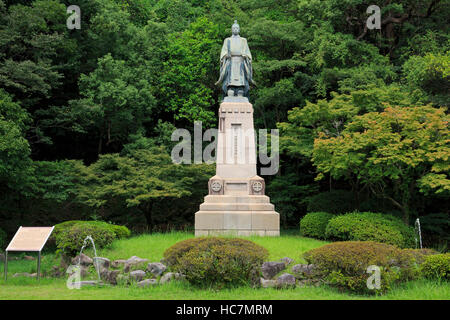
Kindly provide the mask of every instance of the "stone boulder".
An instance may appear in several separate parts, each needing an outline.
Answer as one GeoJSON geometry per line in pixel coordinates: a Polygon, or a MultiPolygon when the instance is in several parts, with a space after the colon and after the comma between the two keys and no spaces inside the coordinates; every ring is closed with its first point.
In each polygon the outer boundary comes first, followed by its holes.
{"type": "Polygon", "coordinates": [[[146,270],[156,277],[157,277],[163,274],[167,268],[164,264],[158,262],[156,263],[149,263],[146,270]]]}
{"type": "Polygon", "coordinates": [[[128,275],[124,275],[126,274],[119,273],[116,278],[116,284],[126,284],[126,285],[130,283],[130,276],[128,275]]]}
{"type": "Polygon", "coordinates": [[[107,273],[109,269],[110,265],[110,261],[108,258],[98,257],[94,257],[94,267],[98,268],[98,270],[100,274],[107,273]]]}
{"type": "Polygon", "coordinates": [[[261,268],[261,269],[264,279],[271,279],[280,272],[286,268],[286,266],[284,262],[264,262],[261,268]]]}
{"type": "MultiPolygon", "coordinates": [[[[85,277],[89,274],[89,266],[86,266],[80,265],[80,275],[82,278],[85,277]]],[[[76,272],[74,267],[76,267],[79,265],[72,265],[68,267],[64,273],[69,275],[69,276],[76,272]]]]}
{"type": "Polygon", "coordinates": [[[315,265],[311,264],[296,264],[298,265],[294,265],[291,270],[292,272],[297,278],[302,279],[309,278],[313,277],[315,270],[315,265]]]}
{"type": "Polygon", "coordinates": [[[65,270],[59,266],[55,265],[53,265],[50,274],[51,277],[57,278],[62,277],[64,276],[64,272],[65,270]]]}
{"type": "Polygon", "coordinates": [[[117,260],[115,260],[111,262],[111,267],[114,268],[119,268],[124,265],[126,264],[127,260],[121,259],[117,260]]]}
{"type": "Polygon", "coordinates": [[[138,270],[130,272],[130,279],[134,281],[140,282],[141,281],[145,278],[146,274],[146,272],[141,270],[138,270]]]}
{"type": "Polygon", "coordinates": [[[296,278],[292,275],[288,273],[285,273],[283,274],[277,278],[276,283],[277,288],[282,288],[295,287],[296,283],[296,278]]]}
{"type": "Polygon", "coordinates": [[[302,287],[311,286],[316,286],[316,287],[320,285],[321,283],[321,281],[316,279],[307,279],[305,280],[298,280],[298,286],[302,287]]]}
{"type": "Polygon", "coordinates": [[[160,279],[160,284],[168,283],[169,282],[175,280],[181,280],[185,278],[185,276],[179,273],[167,272],[169,273],[164,274],[160,279]]]}
{"type": "Polygon", "coordinates": [[[137,286],[142,287],[147,287],[155,285],[157,285],[157,281],[154,279],[145,279],[147,280],[143,280],[137,283],[137,286]]]}
{"type": "Polygon", "coordinates": [[[294,260],[288,257],[283,257],[285,258],[281,258],[280,261],[284,263],[286,264],[284,265],[289,265],[294,262],[294,260]]]}
{"type": "Polygon", "coordinates": [[[113,285],[117,285],[117,279],[120,273],[120,270],[110,270],[106,271],[101,274],[101,278],[105,281],[113,285]]]}
{"type": "Polygon", "coordinates": [[[138,270],[141,268],[145,268],[145,264],[148,263],[148,259],[143,259],[136,256],[133,256],[127,260],[126,261],[124,265],[124,272],[127,273],[134,270],[138,270]]]}
{"type": "Polygon", "coordinates": [[[134,263],[148,262],[148,259],[144,259],[137,256],[133,256],[126,260],[127,263],[129,263],[136,262],[134,263]]]}
{"type": "Polygon", "coordinates": [[[266,288],[272,288],[276,287],[277,281],[275,280],[267,280],[263,278],[260,278],[260,283],[261,287],[266,288]]]}
{"type": "Polygon", "coordinates": [[[79,255],[73,258],[71,262],[73,266],[74,265],[78,265],[79,264],[83,266],[89,266],[93,264],[93,259],[92,259],[88,256],[82,253],[79,255]]]}

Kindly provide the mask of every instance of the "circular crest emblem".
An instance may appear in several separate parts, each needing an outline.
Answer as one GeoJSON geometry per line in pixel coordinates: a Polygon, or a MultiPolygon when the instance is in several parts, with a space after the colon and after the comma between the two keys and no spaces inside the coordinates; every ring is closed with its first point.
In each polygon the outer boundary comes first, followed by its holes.
{"type": "Polygon", "coordinates": [[[253,190],[256,192],[260,192],[263,188],[263,184],[261,182],[257,181],[253,183],[252,186],[253,190]]]}
{"type": "Polygon", "coordinates": [[[222,188],[222,184],[218,181],[213,181],[211,184],[211,189],[215,192],[219,192],[222,188]]]}

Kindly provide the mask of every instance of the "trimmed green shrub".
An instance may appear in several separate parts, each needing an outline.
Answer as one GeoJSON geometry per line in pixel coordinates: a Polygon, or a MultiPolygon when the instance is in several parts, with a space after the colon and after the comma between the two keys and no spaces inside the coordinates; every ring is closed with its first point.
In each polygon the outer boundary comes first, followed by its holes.
{"type": "Polygon", "coordinates": [[[89,235],[91,235],[97,248],[101,248],[110,245],[113,240],[129,237],[132,233],[124,226],[119,226],[99,221],[67,221],[60,224],[56,225],[52,234],[52,238],[56,243],[57,248],[63,250],[66,254],[71,255],[78,253],[82,246],[85,238],[89,235]]]}
{"type": "Polygon", "coordinates": [[[415,246],[415,240],[414,229],[404,224],[402,220],[386,214],[367,212],[353,212],[330,219],[326,228],[326,238],[334,241],[339,240],[373,241],[395,245],[402,248],[410,248],[415,246]]]}
{"type": "Polygon", "coordinates": [[[63,230],[57,234],[56,238],[56,244],[59,250],[60,249],[65,253],[69,255],[76,255],[80,250],[87,236],[92,236],[97,249],[98,248],[102,248],[107,246],[111,244],[116,237],[116,235],[109,229],[94,225],[84,224],[75,224],[71,227],[63,230]]]}
{"type": "Polygon", "coordinates": [[[164,258],[166,262],[173,271],[182,273],[191,284],[202,287],[209,286],[220,287],[234,285],[243,285],[248,284],[255,285],[259,282],[261,265],[268,258],[268,251],[264,248],[248,240],[236,238],[201,237],[182,241],[167,249],[164,254],[164,258]]]}
{"type": "Polygon", "coordinates": [[[421,275],[426,278],[448,280],[450,280],[450,253],[441,254],[433,255],[426,257],[425,261],[421,264],[420,269],[421,275]]]}
{"type": "Polygon", "coordinates": [[[439,254],[440,253],[432,249],[424,248],[422,249],[403,249],[404,251],[412,256],[417,264],[422,264],[428,256],[433,255],[439,254]]]}
{"type": "Polygon", "coordinates": [[[57,234],[66,229],[70,229],[73,226],[78,224],[85,225],[92,225],[107,229],[113,232],[118,239],[126,238],[130,236],[132,232],[128,228],[124,226],[114,225],[106,222],[100,221],[88,221],[74,220],[70,220],[72,221],[67,221],[56,225],[52,234],[53,237],[56,237],[57,234]]]}
{"type": "Polygon", "coordinates": [[[6,244],[7,238],[6,240],[7,236],[6,234],[1,228],[0,231],[0,251],[4,251],[2,250],[6,249],[6,244]]]}
{"type": "Polygon", "coordinates": [[[401,249],[391,245],[374,242],[350,241],[346,242],[335,242],[309,251],[304,254],[305,259],[309,264],[314,264],[316,268],[315,272],[327,283],[336,287],[360,293],[366,293],[383,292],[387,290],[395,283],[412,279],[418,278],[418,266],[412,254],[406,250],[401,249]],[[367,289],[367,280],[370,275],[367,271],[367,268],[372,265],[380,267],[381,275],[381,288],[373,290],[367,289]]]}
{"type": "Polygon", "coordinates": [[[325,233],[327,225],[330,219],[334,217],[334,215],[326,212],[312,212],[307,214],[301,219],[300,224],[300,229],[301,235],[321,239],[325,239],[325,233]]]}
{"type": "Polygon", "coordinates": [[[117,238],[120,239],[127,238],[131,236],[131,232],[126,226],[114,225],[110,224],[110,226],[116,235],[117,238]]]}
{"type": "Polygon", "coordinates": [[[309,198],[308,201],[307,212],[326,212],[336,214],[341,214],[354,211],[355,209],[353,195],[352,193],[344,190],[332,190],[332,191],[320,193],[316,195],[309,198]]]}

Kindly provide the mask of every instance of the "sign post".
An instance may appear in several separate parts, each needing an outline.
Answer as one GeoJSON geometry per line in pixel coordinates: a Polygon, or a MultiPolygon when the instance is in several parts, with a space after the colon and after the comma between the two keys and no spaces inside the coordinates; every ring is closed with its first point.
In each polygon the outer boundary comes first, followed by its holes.
{"type": "Polygon", "coordinates": [[[5,260],[4,264],[5,263],[4,267],[5,271],[4,269],[5,283],[7,279],[7,271],[8,257],[8,253],[9,252],[5,251],[5,260]]]}
{"type": "Polygon", "coordinates": [[[38,252],[37,267],[37,280],[40,280],[41,258],[41,252],[52,232],[55,227],[23,227],[21,226],[18,230],[9,244],[5,251],[5,264],[4,269],[5,277],[5,281],[7,280],[8,260],[8,251],[15,251],[17,252],[22,251],[38,252]]]}

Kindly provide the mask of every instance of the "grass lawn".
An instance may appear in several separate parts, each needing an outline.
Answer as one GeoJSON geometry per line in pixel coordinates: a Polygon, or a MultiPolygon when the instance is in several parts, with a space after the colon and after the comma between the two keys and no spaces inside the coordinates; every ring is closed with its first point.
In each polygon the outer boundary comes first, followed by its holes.
{"type": "MultiPolygon", "coordinates": [[[[446,282],[429,281],[423,280],[410,282],[392,289],[388,294],[381,296],[359,296],[340,292],[327,286],[298,288],[283,290],[242,287],[222,290],[204,289],[198,289],[184,282],[175,282],[164,285],[147,288],[111,286],[83,288],[79,290],[69,290],[66,286],[66,279],[42,278],[39,285],[35,279],[23,278],[12,278],[13,273],[24,272],[36,272],[36,261],[17,260],[9,262],[9,278],[6,284],[2,276],[0,283],[0,299],[136,299],[195,299],[199,300],[214,299],[253,299],[257,300],[276,299],[331,299],[335,300],[344,299],[450,299],[450,284],[446,282]]],[[[134,255],[156,262],[162,258],[164,250],[173,244],[181,240],[193,237],[193,233],[175,232],[173,233],[145,235],[133,237],[129,239],[116,241],[111,247],[99,250],[98,255],[112,259],[126,259],[134,255]]],[[[270,253],[270,260],[276,260],[287,256],[299,263],[303,262],[301,256],[304,252],[322,245],[327,242],[301,237],[292,233],[288,233],[276,238],[266,237],[250,237],[250,239],[268,249],[270,253]]],[[[47,253],[42,260],[42,272],[48,271],[58,262],[56,256],[52,253],[47,253]]],[[[3,272],[3,263],[0,268],[3,272]]],[[[92,252],[86,252],[92,256],[92,252]]]]}

